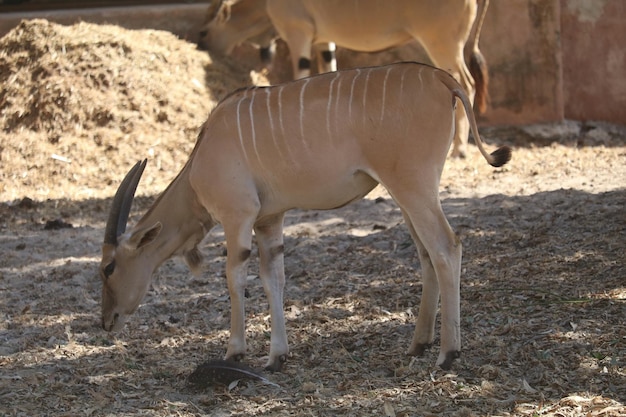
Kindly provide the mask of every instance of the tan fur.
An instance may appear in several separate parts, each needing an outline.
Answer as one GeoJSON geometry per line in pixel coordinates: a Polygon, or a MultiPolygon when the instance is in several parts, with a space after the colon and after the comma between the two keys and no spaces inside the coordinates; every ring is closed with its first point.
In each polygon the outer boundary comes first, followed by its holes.
{"type": "Polygon", "coordinates": [[[459,84],[448,74],[429,66],[412,63],[403,63],[389,66],[356,69],[325,74],[272,87],[243,89],[232,94],[219,104],[206,122],[190,159],[174,181],[133,229],[120,237],[116,248],[103,247],[103,269],[115,259],[115,273],[103,279],[103,325],[107,330],[118,329],[124,317],[134,310],[146,292],[154,269],[168,257],[192,249],[214,224],[222,223],[228,252],[226,272],[231,304],[231,333],[226,358],[238,358],[246,352],[244,294],[253,230],[259,247],[260,275],[270,304],[271,338],[268,369],[279,370],[288,353],[282,298],[285,279],[283,260],[283,216],[288,209],[333,209],[363,197],[379,183],[385,186],[399,206],[418,250],[423,271],[423,297],[409,354],[420,354],[434,339],[435,316],[441,292],[441,349],[437,363],[447,369],[460,350],[460,292],[461,243],[448,224],[439,201],[439,180],[454,133],[454,109],[457,96],[469,115],[478,147],[491,165],[500,165],[507,162],[511,151],[502,147],[495,157],[485,152],[477,130],[468,98],[459,84]]]}

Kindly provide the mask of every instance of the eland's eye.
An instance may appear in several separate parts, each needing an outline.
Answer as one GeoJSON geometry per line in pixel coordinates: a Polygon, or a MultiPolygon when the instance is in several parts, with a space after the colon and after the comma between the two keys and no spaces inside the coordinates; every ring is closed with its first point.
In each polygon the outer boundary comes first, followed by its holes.
{"type": "Polygon", "coordinates": [[[115,268],[115,261],[113,261],[107,265],[103,270],[105,278],[109,278],[113,273],[115,268]]]}

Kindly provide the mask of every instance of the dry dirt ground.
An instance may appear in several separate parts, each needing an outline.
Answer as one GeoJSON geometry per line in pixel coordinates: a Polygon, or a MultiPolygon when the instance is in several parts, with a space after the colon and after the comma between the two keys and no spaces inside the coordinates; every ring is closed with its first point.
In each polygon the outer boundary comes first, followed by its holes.
{"type": "MultiPolygon", "coordinates": [[[[201,245],[207,262],[204,274],[192,277],[181,260],[170,260],[158,270],[149,294],[124,331],[114,336],[99,329],[100,283],[96,273],[103,228],[112,195],[125,172],[140,157],[150,159],[130,221],[134,222],[182,167],[193,145],[198,128],[217,99],[240,85],[262,82],[264,77],[230,61],[216,60],[166,33],[82,24],[70,27],[27,21],[0,41],[0,415],[311,416],[626,416],[626,129],[597,123],[483,129],[490,144],[507,143],[515,147],[512,162],[500,170],[489,167],[472,146],[467,159],[448,161],[440,189],[444,208],[464,245],[462,285],[463,354],[448,373],[434,367],[439,340],[423,358],[405,357],[421,292],[420,273],[415,250],[396,206],[382,189],[343,209],[326,212],[291,212],[286,221],[286,312],[291,353],[283,373],[265,375],[280,388],[243,380],[230,386],[195,387],[186,379],[199,363],[224,355],[228,334],[228,299],[224,274],[224,242],[218,228],[201,245]]],[[[260,368],[268,351],[269,317],[255,262],[250,267],[247,314],[249,351],[246,363],[260,368]]]]}

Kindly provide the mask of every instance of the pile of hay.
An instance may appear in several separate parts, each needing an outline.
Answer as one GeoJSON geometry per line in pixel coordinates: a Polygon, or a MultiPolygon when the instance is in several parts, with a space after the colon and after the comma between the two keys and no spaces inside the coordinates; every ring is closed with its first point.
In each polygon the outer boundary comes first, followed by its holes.
{"type": "Polygon", "coordinates": [[[0,40],[0,138],[0,201],[13,201],[27,196],[34,199],[61,198],[83,199],[110,195],[125,172],[137,159],[149,157],[152,162],[139,192],[155,192],[169,182],[170,177],[151,182],[150,176],[160,170],[175,172],[183,165],[193,147],[199,127],[218,100],[234,89],[254,83],[249,72],[227,60],[215,61],[205,52],[167,32],[151,30],[127,30],[116,26],[81,23],[71,26],[61,26],[42,19],[23,22],[0,40]],[[67,195],[68,184],[80,187],[79,195],[67,195]]]}

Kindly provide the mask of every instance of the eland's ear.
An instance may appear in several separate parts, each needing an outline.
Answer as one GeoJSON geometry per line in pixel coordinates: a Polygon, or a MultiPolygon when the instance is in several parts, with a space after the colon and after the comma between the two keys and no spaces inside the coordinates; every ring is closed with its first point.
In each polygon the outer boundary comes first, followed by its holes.
{"type": "Polygon", "coordinates": [[[139,249],[153,242],[162,230],[162,225],[159,221],[152,226],[142,228],[132,232],[127,244],[134,249],[139,249]]]}
{"type": "Polygon", "coordinates": [[[223,4],[223,0],[213,0],[209,2],[209,6],[206,13],[206,21],[209,22],[216,18],[216,16],[223,4]]]}
{"type": "Polygon", "coordinates": [[[230,20],[231,16],[231,4],[229,3],[222,3],[221,7],[220,8],[217,12],[216,19],[219,23],[223,24],[230,20]]]}

